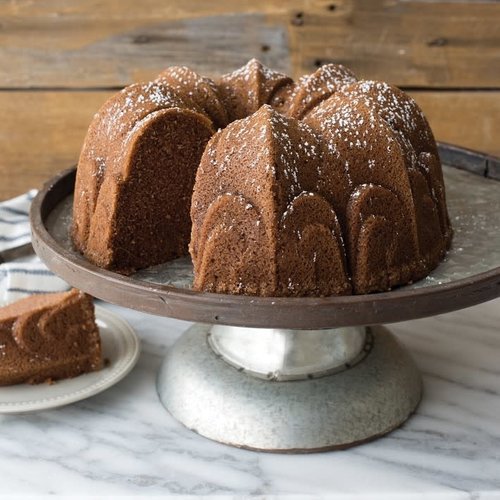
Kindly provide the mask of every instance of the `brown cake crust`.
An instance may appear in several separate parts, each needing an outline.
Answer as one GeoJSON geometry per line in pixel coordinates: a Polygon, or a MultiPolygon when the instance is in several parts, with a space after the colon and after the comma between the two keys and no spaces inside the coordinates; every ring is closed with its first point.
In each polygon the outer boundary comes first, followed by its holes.
{"type": "Polygon", "coordinates": [[[181,95],[183,95],[195,103],[213,122],[216,128],[224,128],[229,122],[227,112],[220,99],[219,90],[215,82],[208,78],[201,76],[188,67],[182,66],[173,66],[166,69],[159,74],[156,81],[163,82],[168,85],[181,95]]]}
{"type": "Polygon", "coordinates": [[[22,383],[34,384],[72,377],[85,373],[102,369],[101,343],[98,329],[95,322],[94,308],[91,297],[73,288],[70,292],[36,295],[23,299],[0,309],[0,385],[10,385],[22,383]]]}
{"type": "Polygon", "coordinates": [[[248,118],[234,122],[222,131],[218,132],[210,142],[201,161],[193,194],[191,214],[193,223],[190,249],[195,269],[194,289],[225,293],[239,293],[268,296],[285,295],[326,295],[350,293],[351,287],[346,272],[340,226],[334,208],[329,202],[330,192],[322,193],[319,187],[328,185],[328,162],[315,152],[321,149],[320,142],[311,129],[297,120],[286,118],[275,111],[267,104],[248,118]]]}
{"type": "Polygon", "coordinates": [[[451,229],[447,217],[444,184],[436,143],[431,129],[422,111],[411,97],[396,87],[385,82],[369,81],[362,81],[343,87],[339,92],[354,100],[359,99],[363,101],[365,105],[371,108],[385,120],[396,134],[407,159],[409,168],[416,167],[424,176],[428,185],[437,208],[442,229],[448,240],[451,236],[451,229]]]}
{"type": "Polygon", "coordinates": [[[270,69],[266,67],[256,59],[251,59],[246,65],[231,73],[223,75],[217,82],[220,97],[227,111],[230,122],[247,117],[255,112],[265,104],[270,104],[282,112],[293,86],[293,80],[288,76],[270,69]],[[286,95],[282,95],[284,90],[286,95]]]}
{"type": "Polygon", "coordinates": [[[350,70],[342,65],[330,64],[326,64],[317,69],[314,73],[301,77],[295,86],[293,93],[288,97],[289,101],[289,105],[286,111],[287,116],[293,117],[297,119],[303,119],[306,114],[319,104],[340,90],[347,85],[356,82],[356,77],[350,70]]]}

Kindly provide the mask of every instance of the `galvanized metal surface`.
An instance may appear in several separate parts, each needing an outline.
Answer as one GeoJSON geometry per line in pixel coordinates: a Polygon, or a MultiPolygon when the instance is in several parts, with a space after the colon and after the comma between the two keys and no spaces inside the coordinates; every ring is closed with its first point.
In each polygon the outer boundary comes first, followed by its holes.
{"type": "Polygon", "coordinates": [[[236,368],[250,375],[269,380],[283,381],[290,380],[305,380],[339,372],[360,362],[371,349],[373,338],[371,333],[367,333],[365,327],[349,327],[336,329],[312,330],[307,331],[284,329],[249,328],[218,325],[213,325],[209,329],[207,336],[208,343],[217,355],[236,368]]]}
{"type": "Polygon", "coordinates": [[[238,447],[274,452],[307,452],[349,447],[385,434],[402,424],[416,408],[421,396],[421,378],[413,360],[386,328],[373,327],[374,342],[371,351],[360,363],[344,371],[317,379],[280,382],[264,380],[239,371],[216,355],[207,344],[208,325],[193,325],[170,350],[159,373],[157,387],[161,401],[171,414],[187,427],[208,438],[238,447]]]}

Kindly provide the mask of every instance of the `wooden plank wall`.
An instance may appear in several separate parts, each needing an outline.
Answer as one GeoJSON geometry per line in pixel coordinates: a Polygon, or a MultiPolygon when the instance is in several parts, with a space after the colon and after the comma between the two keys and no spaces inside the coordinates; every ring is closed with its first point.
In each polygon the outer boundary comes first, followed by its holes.
{"type": "Polygon", "coordinates": [[[290,73],[296,78],[325,62],[340,62],[353,69],[359,77],[390,81],[411,93],[426,113],[438,139],[500,155],[500,3],[491,1],[333,0],[256,0],[207,2],[191,0],[172,2],[157,0],[76,0],[69,2],[63,0],[17,1],[0,3],[0,201],[39,185],[54,173],[75,163],[89,121],[102,102],[119,88],[134,81],[151,79],[164,67],[173,64],[186,64],[203,73],[213,75],[233,69],[255,56],[270,66],[290,73]]]}

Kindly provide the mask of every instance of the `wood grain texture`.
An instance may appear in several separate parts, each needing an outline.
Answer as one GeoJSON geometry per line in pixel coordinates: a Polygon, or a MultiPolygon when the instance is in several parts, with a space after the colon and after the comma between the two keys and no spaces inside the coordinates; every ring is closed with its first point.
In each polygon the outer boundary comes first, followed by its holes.
{"type": "Polygon", "coordinates": [[[314,67],[326,62],[341,62],[350,68],[361,78],[380,79],[401,86],[499,88],[500,81],[500,3],[470,2],[466,3],[366,0],[355,0],[341,5],[328,16],[322,10],[305,11],[302,26],[294,26],[290,34],[293,57],[292,66],[296,72],[309,72],[314,67]]]}
{"type": "Polygon", "coordinates": [[[231,16],[229,21],[226,17],[215,16],[201,19],[187,19],[180,21],[149,21],[138,19],[133,22],[118,20],[107,22],[99,20],[59,26],[54,29],[50,24],[39,30],[38,25],[31,29],[33,46],[9,49],[3,41],[4,49],[0,49],[0,87],[7,88],[38,87],[95,88],[124,86],[133,82],[151,80],[164,68],[171,65],[188,65],[200,73],[210,75],[232,71],[256,55],[268,66],[287,72],[291,70],[289,64],[287,34],[281,25],[268,22],[262,14],[243,14],[231,16]],[[274,49],[263,52],[262,47],[272,47],[274,49]]]}
{"type": "MultiPolygon", "coordinates": [[[[0,157],[0,200],[6,199],[34,187],[38,188],[55,173],[76,163],[85,134],[93,115],[104,101],[112,95],[113,91],[84,92],[64,91],[12,91],[0,93],[0,143],[2,150],[0,157]]],[[[500,144],[496,138],[500,124],[500,92],[412,92],[413,96],[424,110],[438,139],[494,154],[500,155],[500,144]]]]}
{"type": "Polygon", "coordinates": [[[88,126],[95,112],[113,92],[19,92],[0,92],[0,144],[2,153],[0,157],[0,200],[6,199],[21,193],[32,187],[39,188],[56,172],[75,164],[88,126]]]}
{"type": "Polygon", "coordinates": [[[500,3],[482,2],[461,3],[384,0],[295,0],[288,2],[259,0],[236,2],[202,2],[191,0],[176,2],[117,0],[109,2],[47,0],[40,2],[0,2],[0,88],[33,87],[93,87],[122,86],[137,80],[152,78],[163,66],[186,63],[203,73],[212,74],[231,70],[255,55],[272,67],[292,72],[294,77],[309,72],[322,62],[335,61],[346,64],[362,77],[386,80],[401,86],[497,88],[500,84],[500,3]]]}
{"type": "Polygon", "coordinates": [[[500,129],[500,92],[496,91],[432,92],[409,92],[422,109],[429,121],[436,139],[442,141],[498,156],[500,156],[500,142],[497,137],[500,129]]]}

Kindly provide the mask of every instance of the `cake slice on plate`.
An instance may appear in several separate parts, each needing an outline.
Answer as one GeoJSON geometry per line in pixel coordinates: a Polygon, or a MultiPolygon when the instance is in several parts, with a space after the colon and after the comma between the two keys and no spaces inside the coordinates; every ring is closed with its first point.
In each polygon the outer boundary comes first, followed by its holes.
{"type": "Polygon", "coordinates": [[[101,369],[103,364],[102,360],[100,336],[95,320],[94,305],[91,297],[76,289],[67,292],[36,295],[15,302],[0,309],[0,386],[27,383],[34,384],[72,377],[101,369]]]}

